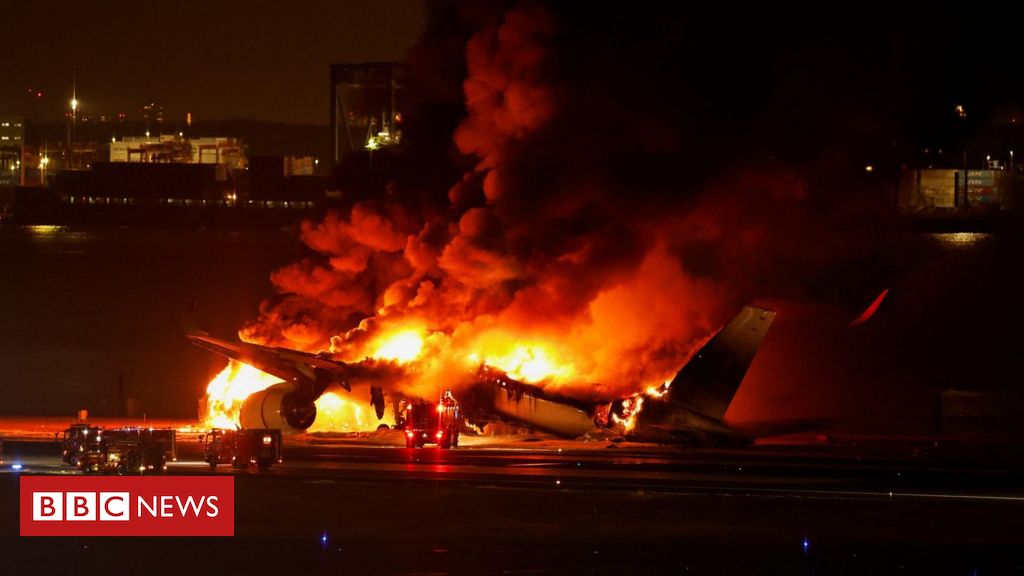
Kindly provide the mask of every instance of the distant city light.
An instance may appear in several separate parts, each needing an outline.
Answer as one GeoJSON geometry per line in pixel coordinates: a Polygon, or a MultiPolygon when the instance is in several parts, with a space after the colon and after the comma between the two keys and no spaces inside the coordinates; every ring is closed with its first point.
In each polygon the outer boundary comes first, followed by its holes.
{"type": "Polygon", "coordinates": [[[955,108],[956,115],[961,118],[967,117],[966,116],[966,112],[964,106],[960,104],[958,104],[955,108]]]}
{"type": "Polygon", "coordinates": [[[72,111],[77,111],[79,105],[79,101],[75,98],[71,98],[70,104],[72,111]]]}
{"type": "Polygon", "coordinates": [[[873,166],[869,164],[865,166],[865,171],[871,173],[869,172],[873,172],[873,166]]]}

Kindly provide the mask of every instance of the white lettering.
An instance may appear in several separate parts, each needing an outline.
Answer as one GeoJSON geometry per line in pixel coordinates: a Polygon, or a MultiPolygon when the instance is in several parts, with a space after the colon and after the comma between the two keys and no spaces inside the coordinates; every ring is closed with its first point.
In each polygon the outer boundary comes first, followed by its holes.
{"type": "Polygon", "coordinates": [[[165,495],[160,497],[161,504],[160,509],[161,509],[160,516],[165,518],[169,518],[174,517],[173,510],[174,512],[174,501],[177,497],[169,496],[165,495]]]}
{"type": "Polygon", "coordinates": [[[198,502],[195,501],[193,496],[188,496],[184,503],[181,501],[180,497],[174,497],[177,501],[179,510],[180,510],[182,517],[187,516],[187,510],[191,509],[194,516],[199,517],[199,509],[203,507],[206,497],[202,497],[198,502]]]}
{"type": "Polygon", "coordinates": [[[153,496],[152,506],[150,506],[149,502],[145,499],[140,496],[138,499],[137,517],[142,517],[142,511],[144,507],[148,513],[152,517],[157,517],[157,498],[153,496]]]}
{"type": "Polygon", "coordinates": [[[59,492],[33,492],[33,521],[63,521],[63,493],[59,492]]]}
{"type": "Polygon", "coordinates": [[[129,506],[130,496],[128,492],[101,492],[99,495],[99,521],[129,521],[129,506]]]}
{"type": "Polygon", "coordinates": [[[218,496],[209,496],[206,501],[208,507],[212,510],[212,514],[209,510],[205,513],[208,517],[213,518],[217,517],[219,514],[219,509],[216,503],[219,499],[218,496]]]}
{"type": "Polygon", "coordinates": [[[65,503],[65,515],[67,521],[95,521],[97,517],[96,510],[96,498],[97,496],[95,492],[67,492],[65,503]]]}

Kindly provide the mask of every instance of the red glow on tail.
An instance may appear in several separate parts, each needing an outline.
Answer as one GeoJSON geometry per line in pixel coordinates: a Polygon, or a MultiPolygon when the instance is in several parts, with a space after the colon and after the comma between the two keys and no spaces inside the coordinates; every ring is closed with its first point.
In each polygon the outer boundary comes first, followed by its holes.
{"type": "Polygon", "coordinates": [[[850,327],[859,326],[867,321],[874,315],[889,292],[889,289],[884,289],[878,296],[864,311],[861,315],[850,323],[850,327]]]}

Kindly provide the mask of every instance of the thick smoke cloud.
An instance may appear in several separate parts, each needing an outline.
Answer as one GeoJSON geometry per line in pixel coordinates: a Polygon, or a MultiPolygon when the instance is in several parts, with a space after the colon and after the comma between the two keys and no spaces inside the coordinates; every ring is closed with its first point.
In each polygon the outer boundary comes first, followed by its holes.
{"type": "MultiPolygon", "coordinates": [[[[583,59],[586,74],[572,68],[589,49],[596,59],[610,54],[609,42],[563,9],[527,1],[489,18],[473,14],[479,27],[459,49],[466,65],[462,88],[465,115],[444,142],[420,140],[412,146],[457,147],[451,163],[468,167],[462,177],[450,182],[446,195],[412,190],[397,174],[382,189],[353,191],[354,202],[302,227],[302,239],[316,254],[272,274],[281,298],[263,305],[259,319],[242,330],[243,339],[312,351],[328,350],[346,361],[371,356],[375,340],[393,331],[413,328],[427,335],[423,360],[407,370],[424,387],[455,379],[470,357],[508,354],[516,345],[540,346],[567,371],[542,383],[560,391],[597,398],[620,396],[671,377],[685,359],[744,303],[759,298],[768,305],[830,291],[829,272],[840,261],[865,257],[865,247],[842,234],[801,173],[770,163],[728,170],[709,165],[699,142],[706,104],[688,93],[693,87],[637,80],[664,63],[690,62],[689,46],[670,46],[662,60],[643,52],[672,35],[667,33],[608,59],[608,75],[593,74],[600,65],[583,59]],[[619,78],[616,69],[636,57],[656,58],[619,78]],[[676,93],[678,102],[658,92],[663,88],[676,93]]],[[[441,40],[428,36],[412,55],[410,66],[429,66],[451,41],[450,33],[441,40]]],[[[412,78],[432,78],[422,70],[412,70],[412,78]]]]}

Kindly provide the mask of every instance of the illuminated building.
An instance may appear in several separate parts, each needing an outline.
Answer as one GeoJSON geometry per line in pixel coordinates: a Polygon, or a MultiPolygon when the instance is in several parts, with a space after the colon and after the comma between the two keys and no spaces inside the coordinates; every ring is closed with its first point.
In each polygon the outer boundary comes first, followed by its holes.
{"type": "Polygon", "coordinates": [[[211,164],[217,166],[218,179],[225,179],[232,171],[245,169],[248,163],[243,142],[237,138],[213,137],[191,139],[178,136],[170,136],[146,137],[128,137],[112,141],[109,145],[109,161],[115,163],[162,163],[185,164],[211,164]]]}
{"type": "Polygon", "coordinates": [[[21,184],[24,168],[22,157],[24,146],[24,120],[21,116],[7,115],[0,115],[0,186],[13,186],[21,184]]]}

